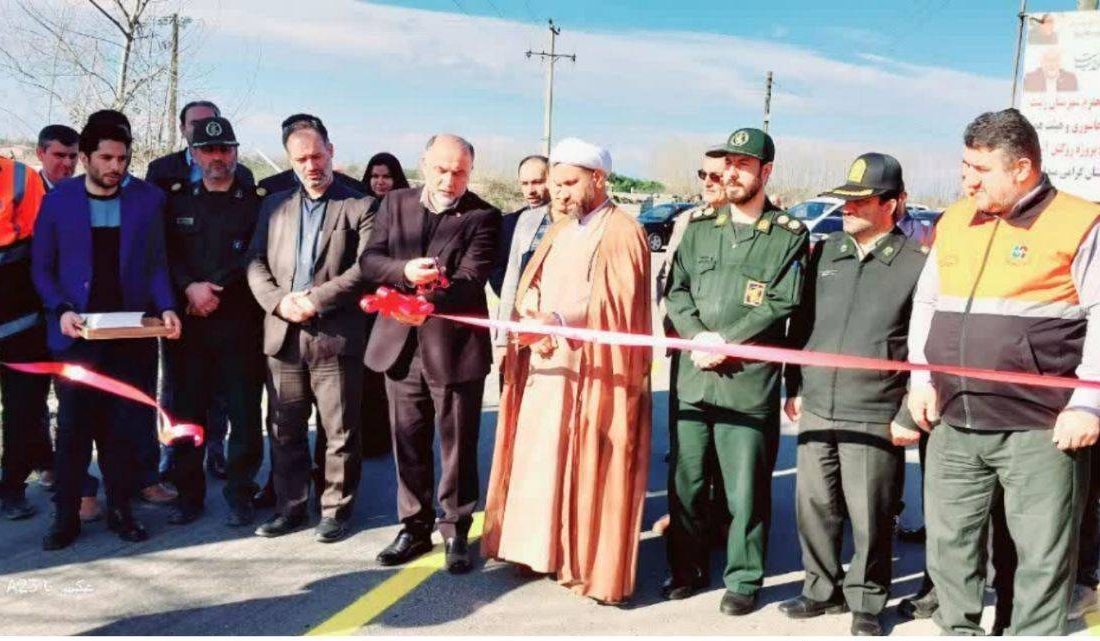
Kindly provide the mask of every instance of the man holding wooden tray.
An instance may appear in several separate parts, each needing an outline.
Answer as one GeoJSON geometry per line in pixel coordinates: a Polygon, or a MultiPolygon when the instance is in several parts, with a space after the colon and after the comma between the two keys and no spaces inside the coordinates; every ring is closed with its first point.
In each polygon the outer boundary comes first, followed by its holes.
{"type": "MultiPolygon", "coordinates": [[[[105,122],[86,125],[80,136],[79,155],[86,172],[84,180],[65,181],[45,198],[36,224],[32,250],[32,278],[48,315],[48,347],[57,360],[100,372],[154,394],[157,368],[156,342],[136,337],[161,336],[174,340],[180,336],[181,323],[175,312],[165,253],[165,235],[162,217],[165,199],[159,189],[132,177],[123,188],[122,183],[130,160],[131,136],[125,128],[105,122]],[[164,326],[114,327],[110,329],[85,328],[86,315],[118,312],[145,313],[159,316],[164,326]],[[118,340],[90,340],[110,337],[118,340]]],[[[105,483],[109,527],[124,540],[136,542],[148,538],[146,530],[134,518],[129,505],[139,482],[127,454],[156,433],[154,409],[59,379],[57,386],[59,404],[56,457],[57,513],[43,541],[44,550],[67,548],[80,533],[79,508],[81,483],[90,460],[94,440],[105,483]]]]}

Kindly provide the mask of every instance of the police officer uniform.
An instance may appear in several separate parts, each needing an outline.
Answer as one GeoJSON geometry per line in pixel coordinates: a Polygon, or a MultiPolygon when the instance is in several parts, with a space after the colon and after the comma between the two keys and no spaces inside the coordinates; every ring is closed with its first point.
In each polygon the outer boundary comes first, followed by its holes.
{"type": "MultiPolygon", "coordinates": [[[[251,496],[257,490],[253,479],[262,460],[261,397],[264,375],[261,345],[262,311],[251,294],[245,276],[249,256],[247,250],[257,223],[264,190],[234,180],[228,191],[209,191],[202,181],[194,184],[175,183],[170,187],[166,226],[170,271],[179,301],[186,301],[185,289],[193,283],[208,282],[221,286],[218,308],[205,318],[188,309],[183,316],[183,337],[167,346],[167,355],[173,413],[178,420],[203,423],[216,394],[224,395],[232,428],[229,436],[225,496],[232,510],[231,524],[243,525],[252,519],[251,496]]],[[[206,482],[202,469],[203,447],[178,446],[172,477],[179,491],[179,505],[172,521],[181,523],[196,519],[203,506],[206,482]]],[[[225,118],[215,117],[196,121],[193,146],[238,146],[231,126],[225,118]]]]}
{"type": "MultiPolygon", "coordinates": [[[[714,450],[732,521],[729,531],[724,579],[727,590],[720,609],[727,614],[744,614],[755,608],[755,595],[762,585],[770,514],[770,485],[779,442],[779,365],[728,359],[711,370],[700,370],[685,356],[674,371],[679,399],[672,435],[669,495],[671,521],[668,536],[668,555],[672,576],[664,592],[667,598],[681,598],[706,585],[708,567],[705,498],[708,450],[714,450]]],[[[808,239],[804,225],[766,202],[764,213],[752,224],[736,222],[729,206],[695,212],[673,260],[672,277],[666,304],[668,316],[679,335],[690,339],[703,332],[717,332],[726,343],[781,344],[785,339],[786,320],[800,300],[808,239]]],[[[774,145],[768,134],[756,129],[741,129],[708,155],[749,155],[766,164],[774,160],[774,145]]]]}
{"type": "MultiPolygon", "coordinates": [[[[794,619],[851,609],[853,635],[881,635],[882,627],[878,617],[885,606],[890,588],[893,523],[903,450],[891,444],[891,422],[917,430],[904,401],[909,377],[908,372],[788,366],[785,371],[787,396],[801,398],[797,460],[797,521],[806,575],[801,597],[782,603],[780,610],[794,619]],[[850,521],[853,534],[853,553],[848,571],[842,569],[840,555],[845,517],[850,521]]],[[[926,260],[927,250],[895,226],[872,245],[863,249],[848,233],[837,231],[815,246],[809,262],[802,305],[792,316],[789,333],[792,348],[902,361],[908,358],[907,338],[914,290],[926,260]]],[[[891,156],[870,152],[854,160],[846,184],[822,195],[853,201],[880,197],[896,198],[904,189],[901,165],[891,156]]]]}

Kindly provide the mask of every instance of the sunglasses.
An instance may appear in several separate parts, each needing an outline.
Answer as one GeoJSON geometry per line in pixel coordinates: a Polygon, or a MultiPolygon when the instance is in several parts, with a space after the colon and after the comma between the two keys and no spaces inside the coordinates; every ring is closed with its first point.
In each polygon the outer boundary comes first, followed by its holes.
{"type": "Polygon", "coordinates": [[[721,182],[722,178],[722,174],[711,172],[709,173],[700,168],[697,172],[697,175],[700,180],[712,182],[721,182]]]}

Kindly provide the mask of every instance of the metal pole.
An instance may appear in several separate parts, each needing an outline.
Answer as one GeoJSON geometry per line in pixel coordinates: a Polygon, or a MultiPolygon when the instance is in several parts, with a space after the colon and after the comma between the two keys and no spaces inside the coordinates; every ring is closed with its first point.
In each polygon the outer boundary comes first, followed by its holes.
{"type": "Polygon", "coordinates": [[[556,36],[561,31],[549,20],[550,41],[549,54],[547,61],[548,69],[546,77],[544,116],[543,152],[545,156],[549,156],[550,152],[552,137],[553,88],[556,47],[556,36]]]}
{"type": "Polygon", "coordinates": [[[174,13],[171,17],[172,24],[171,53],[168,98],[168,111],[169,131],[168,148],[175,150],[177,142],[176,137],[177,129],[175,122],[177,109],[178,77],[179,24],[179,13],[174,13]]]}
{"type": "Polygon", "coordinates": [[[766,89],[764,113],[764,120],[763,129],[766,134],[768,132],[770,123],[770,106],[772,93],[773,77],[773,72],[768,70],[766,78],[766,89]]]}
{"type": "Polygon", "coordinates": [[[1025,22],[1027,18],[1026,14],[1027,0],[1021,0],[1020,10],[1018,16],[1019,20],[1018,29],[1018,34],[1015,51],[1014,67],[1012,85],[1012,90],[1010,106],[1015,107],[1017,94],[1017,89],[1021,60],[1025,22]]]}
{"type": "Polygon", "coordinates": [[[1100,7],[1100,0],[1078,0],[1078,10],[1098,10],[1098,7],[1100,7]]]}

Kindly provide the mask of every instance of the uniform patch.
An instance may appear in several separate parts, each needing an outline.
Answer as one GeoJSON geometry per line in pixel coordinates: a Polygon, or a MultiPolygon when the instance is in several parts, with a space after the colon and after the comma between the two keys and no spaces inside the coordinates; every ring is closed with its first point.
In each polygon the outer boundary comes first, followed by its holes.
{"type": "Polygon", "coordinates": [[[802,224],[796,219],[792,219],[786,223],[787,228],[793,231],[799,230],[802,224]]]}
{"type": "Polygon", "coordinates": [[[750,280],[746,285],[743,301],[744,305],[759,307],[764,301],[765,283],[750,280]]]}
{"type": "Polygon", "coordinates": [[[776,223],[780,225],[785,225],[791,220],[789,216],[785,214],[782,214],[776,218],[776,223]]]}
{"type": "Polygon", "coordinates": [[[893,254],[894,253],[894,249],[892,246],[888,246],[883,249],[883,252],[885,256],[889,256],[893,254]]]}
{"type": "Polygon", "coordinates": [[[771,224],[767,219],[762,219],[756,224],[756,229],[762,232],[769,232],[771,224]]]}

